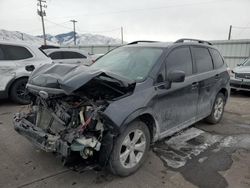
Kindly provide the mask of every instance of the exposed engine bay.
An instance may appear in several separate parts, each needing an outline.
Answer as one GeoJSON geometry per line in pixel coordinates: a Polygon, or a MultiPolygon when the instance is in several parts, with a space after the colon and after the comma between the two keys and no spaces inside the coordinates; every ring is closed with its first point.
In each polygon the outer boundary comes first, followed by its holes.
{"type": "Polygon", "coordinates": [[[35,97],[28,113],[21,113],[15,114],[14,123],[16,131],[28,138],[33,143],[40,148],[48,152],[55,152],[66,158],[70,157],[72,152],[78,152],[83,159],[88,159],[101,151],[102,155],[98,157],[99,162],[104,166],[112,149],[112,139],[115,133],[110,126],[105,122],[105,118],[101,115],[103,110],[110,104],[104,100],[91,100],[85,97],[80,97],[76,95],[68,96],[65,95],[47,98],[47,93],[43,91],[39,92],[40,96],[35,97]]]}

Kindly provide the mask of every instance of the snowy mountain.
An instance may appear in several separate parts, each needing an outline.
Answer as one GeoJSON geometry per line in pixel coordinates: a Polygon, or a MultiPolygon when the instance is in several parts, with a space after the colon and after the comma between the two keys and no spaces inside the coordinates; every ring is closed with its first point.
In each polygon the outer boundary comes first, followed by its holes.
{"type": "MultiPolygon", "coordinates": [[[[121,40],[120,39],[116,39],[109,37],[101,35],[87,34],[78,34],[77,32],[76,37],[76,41],[77,45],[98,45],[117,44],[121,44],[121,40]]],[[[35,44],[41,45],[43,44],[43,40],[42,36],[33,36],[28,34],[22,33],[18,31],[14,31],[0,30],[0,40],[14,40],[23,41],[35,44]]],[[[51,45],[58,45],[69,46],[74,45],[74,33],[72,32],[68,32],[70,33],[66,33],[55,35],[55,36],[48,34],[46,35],[47,43],[51,45]]]]}
{"type": "MultiPolygon", "coordinates": [[[[0,30],[0,40],[4,40],[19,41],[24,41],[30,43],[39,45],[43,44],[43,39],[38,37],[33,36],[28,34],[22,33],[18,31],[14,31],[0,30]]],[[[54,44],[50,42],[49,42],[49,44],[54,44]]]]}
{"type": "MultiPolygon", "coordinates": [[[[76,37],[76,44],[79,45],[98,45],[117,44],[121,44],[121,40],[120,39],[116,39],[109,37],[101,35],[87,34],[78,34],[77,32],[76,37]]],[[[74,32],[68,32],[70,33],[66,33],[55,35],[56,36],[50,35],[46,35],[46,39],[51,42],[56,43],[62,45],[71,46],[69,45],[74,45],[74,32]]],[[[41,38],[43,37],[41,36],[37,36],[41,38]]]]}

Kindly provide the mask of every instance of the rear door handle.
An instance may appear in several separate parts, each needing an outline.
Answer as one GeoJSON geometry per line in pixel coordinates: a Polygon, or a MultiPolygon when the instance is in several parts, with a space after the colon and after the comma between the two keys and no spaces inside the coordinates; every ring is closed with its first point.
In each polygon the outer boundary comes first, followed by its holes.
{"type": "Polygon", "coordinates": [[[198,87],[199,83],[198,82],[194,82],[193,84],[192,82],[192,89],[194,89],[198,87]]]}

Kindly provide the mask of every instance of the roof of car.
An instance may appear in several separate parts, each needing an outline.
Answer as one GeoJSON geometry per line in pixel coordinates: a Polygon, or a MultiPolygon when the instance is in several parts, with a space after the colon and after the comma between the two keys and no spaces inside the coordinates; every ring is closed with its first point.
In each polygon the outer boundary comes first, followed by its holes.
{"type": "Polygon", "coordinates": [[[15,40],[0,40],[0,44],[15,45],[26,46],[35,47],[39,48],[40,46],[37,44],[35,44],[23,41],[15,40]]]}
{"type": "Polygon", "coordinates": [[[52,48],[48,49],[44,49],[44,52],[49,53],[60,51],[67,51],[74,52],[78,52],[82,53],[87,54],[87,52],[83,50],[79,49],[71,48],[52,48]]]}
{"type": "Polygon", "coordinates": [[[180,39],[175,42],[168,42],[150,41],[135,41],[127,44],[126,46],[130,46],[147,47],[159,47],[164,48],[169,47],[175,45],[197,45],[210,47],[214,47],[210,42],[196,39],[180,39]]]}
{"type": "Polygon", "coordinates": [[[171,45],[172,44],[174,43],[166,42],[138,42],[140,43],[131,44],[127,44],[127,46],[138,46],[143,47],[141,46],[150,47],[167,47],[171,45]]]}

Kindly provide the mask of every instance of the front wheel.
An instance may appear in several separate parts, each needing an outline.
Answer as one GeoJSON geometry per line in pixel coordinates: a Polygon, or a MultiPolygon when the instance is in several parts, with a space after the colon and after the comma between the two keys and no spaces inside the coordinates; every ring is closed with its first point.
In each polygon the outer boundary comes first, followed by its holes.
{"type": "Polygon", "coordinates": [[[220,122],[220,121],[222,118],[224,111],[225,101],[225,97],[222,93],[218,93],[215,100],[211,114],[206,118],[206,121],[212,124],[216,124],[216,123],[220,122]]]}
{"type": "Polygon", "coordinates": [[[10,92],[10,96],[13,101],[19,104],[25,105],[30,103],[29,97],[26,92],[26,86],[28,79],[26,78],[23,78],[16,80],[11,87],[10,92]]]}
{"type": "Polygon", "coordinates": [[[128,126],[122,134],[116,139],[112,153],[109,162],[109,168],[113,174],[123,176],[127,176],[133,173],[141,166],[147,155],[150,145],[150,133],[148,128],[145,123],[144,123],[140,121],[135,121],[128,125],[128,126]]]}

